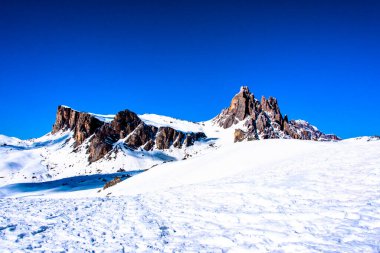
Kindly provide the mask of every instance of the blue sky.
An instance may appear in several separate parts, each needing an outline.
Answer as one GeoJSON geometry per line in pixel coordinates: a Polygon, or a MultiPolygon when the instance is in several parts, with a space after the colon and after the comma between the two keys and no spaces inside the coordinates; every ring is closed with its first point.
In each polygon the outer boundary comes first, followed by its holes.
{"type": "Polygon", "coordinates": [[[241,85],[247,85],[258,98],[263,95],[277,97],[283,114],[288,114],[291,119],[305,119],[327,133],[334,133],[344,138],[365,135],[380,134],[379,100],[380,60],[380,1],[361,0],[357,1],[238,1],[98,1],[33,1],[1,0],[0,5],[0,74],[1,114],[0,133],[21,138],[38,137],[50,131],[55,119],[56,108],[61,103],[79,110],[110,114],[127,108],[138,113],[156,113],[194,121],[208,120],[229,105],[231,99],[241,85]]]}

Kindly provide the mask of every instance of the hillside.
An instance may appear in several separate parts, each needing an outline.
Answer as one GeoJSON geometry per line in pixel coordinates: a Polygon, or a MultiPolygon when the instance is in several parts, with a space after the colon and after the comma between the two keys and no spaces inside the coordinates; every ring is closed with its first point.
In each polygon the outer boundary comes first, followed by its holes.
{"type": "Polygon", "coordinates": [[[131,251],[174,251],[178,252],[199,251],[209,251],[220,252],[228,250],[239,252],[249,251],[270,252],[274,251],[293,252],[324,252],[328,251],[347,252],[377,252],[380,244],[378,236],[380,232],[380,197],[378,187],[380,183],[380,142],[363,139],[353,139],[334,143],[288,140],[268,140],[257,142],[246,142],[219,148],[211,153],[190,159],[157,166],[148,171],[134,176],[111,188],[98,192],[99,188],[76,191],[69,189],[52,190],[42,188],[27,192],[21,189],[26,185],[6,186],[0,189],[20,198],[0,198],[1,247],[5,250],[25,249],[44,250],[111,250],[116,252],[131,251]],[[12,210],[23,210],[22,216],[12,210]]]}

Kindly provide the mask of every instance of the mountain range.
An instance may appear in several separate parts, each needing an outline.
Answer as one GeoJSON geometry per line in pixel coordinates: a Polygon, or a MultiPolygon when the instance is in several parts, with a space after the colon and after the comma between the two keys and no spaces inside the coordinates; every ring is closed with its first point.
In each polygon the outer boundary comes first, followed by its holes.
{"type": "Polygon", "coordinates": [[[0,181],[7,182],[42,181],[71,176],[145,170],[162,163],[185,159],[217,148],[224,143],[247,141],[255,141],[263,139],[293,139],[323,141],[339,141],[340,138],[332,134],[325,134],[304,120],[289,120],[287,115],[283,116],[276,98],[271,97],[258,100],[244,85],[233,98],[229,106],[211,120],[203,122],[191,122],[153,114],[147,114],[139,115],[127,109],[119,112],[114,115],[102,115],[85,112],[80,112],[67,106],[59,105],[57,111],[56,118],[51,132],[40,138],[27,140],[20,140],[3,136],[0,140],[4,153],[0,162],[2,168],[0,181]]]}

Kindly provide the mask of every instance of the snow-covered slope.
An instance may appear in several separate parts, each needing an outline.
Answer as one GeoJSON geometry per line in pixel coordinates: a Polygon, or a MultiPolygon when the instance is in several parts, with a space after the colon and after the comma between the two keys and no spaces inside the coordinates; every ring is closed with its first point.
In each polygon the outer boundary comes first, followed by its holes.
{"type": "MultiPolygon", "coordinates": [[[[53,180],[82,175],[105,174],[111,174],[122,171],[143,171],[159,164],[169,162],[190,158],[195,155],[210,151],[213,147],[214,139],[207,139],[201,142],[197,142],[192,146],[180,149],[171,147],[165,150],[159,150],[147,151],[142,149],[134,150],[127,148],[123,144],[124,139],[119,140],[114,146],[115,147],[104,159],[91,163],[88,162],[88,140],[78,147],[74,149],[73,131],[60,131],[54,134],[49,133],[40,138],[28,140],[19,140],[19,139],[2,135],[0,137],[0,186],[5,184],[25,182],[39,182],[49,180],[53,180]]],[[[164,126],[169,126],[185,132],[195,132],[203,130],[204,123],[194,123],[163,116],[151,114],[140,115],[143,120],[151,125],[159,127],[164,126]]],[[[108,121],[114,115],[105,115],[91,114],[101,119],[108,121]]]]}
{"type": "Polygon", "coordinates": [[[0,146],[5,145],[3,144],[13,145],[17,145],[22,142],[20,139],[14,137],[10,137],[3,135],[0,134],[0,146]]]}
{"type": "Polygon", "coordinates": [[[168,126],[181,131],[186,132],[200,132],[204,131],[200,123],[198,123],[182,120],[160,115],[152,114],[141,114],[143,115],[138,115],[146,124],[151,125],[158,127],[163,127],[168,126]]]}
{"type": "Polygon", "coordinates": [[[338,142],[321,142],[289,140],[264,140],[221,146],[212,152],[181,161],[160,165],[130,178],[106,190],[88,187],[83,191],[72,191],[71,187],[58,191],[49,191],[44,182],[25,191],[25,185],[4,186],[0,192],[24,198],[0,198],[0,247],[3,251],[28,250],[88,251],[137,252],[301,252],[378,252],[380,248],[380,141],[351,140],[338,142]],[[13,210],[23,210],[22,216],[13,210]]]}

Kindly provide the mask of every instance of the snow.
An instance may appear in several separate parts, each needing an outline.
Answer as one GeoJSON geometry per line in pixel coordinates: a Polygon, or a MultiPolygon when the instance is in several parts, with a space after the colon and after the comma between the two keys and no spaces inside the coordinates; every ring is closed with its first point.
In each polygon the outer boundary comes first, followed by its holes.
{"type": "Polygon", "coordinates": [[[312,125],[308,122],[304,120],[298,119],[299,120],[295,120],[293,121],[299,124],[305,126],[303,127],[311,128],[315,131],[319,131],[319,130],[316,126],[312,125]]]}
{"type": "Polygon", "coordinates": [[[16,145],[21,142],[21,140],[17,138],[13,137],[10,137],[3,135],[0,134],[0,145],[8,144],[9,145],[16,145]]]}
{"type": "Polygon", "coordinates": [[[113,114],[100,114],[88,113],[93,116],[99,120],[107,123],[111,122],[114,119],[115,115],[113,114]]]}
{"type": "MultiPolygon", "coordinates": [[[[25,185],[3,186],[0,190],[4,196],[0,200],[0,247],[2,251],[83,251],[142,252],[335,252],[380,252],[380,141],[360,141],[322,142],[287,140],[266,140],[238,143],[230,145],[216,141],[218,148],[203,153],[190,159],[177,161],[156,166],[146,172],[138,173],[113,187],[103,190],[100,182],[94,175],[90,179],[86,188],[87,178],[78,178],[65,188],[57,183],[50,188],[43,182],[32,191],[25,190],[25,185]],[[77,186],[84,188],[74,190],[76,182],[82,182],[77,186]]],[[[211,132],[212,126],[205,122],[205,126],[211,132]]]]}
{"type": "Polygon", "coordinates": [[[203,129],[200,123],[191,122],[170,117],[153,114],[141,114],[143,115],[138,115],[146,124],[151,125],[158,127],[164,127],[168,126],[183,132],[199,132],[203,131],[203,129]]]}
{"type": "Polygon", "coordinates": [[[258,170],[269,161],[274,162],[288,158],[288,156],[294,154],[301,155],[305,152],[318,148],[313,142],[309,142],[292,140],[288,140],[288,145],[291,145],[292,149],[288,148],[284,149],[284,145],[279,145],[279,140],[264,140],[259,142],[245,142],[221,147],[211,153],[193,159],[178,161],[174,163],[165,164],[158,167],[153,168],[142,175],[128,180],[128,184],[114,187],[113,192],[116,194],[131,194],[129,193],[137,194],[149,191],[155,191],[167,188],[181,186],[188,184],[193,184],[202,183],[211,179],[217,181],[225,178],[229,178],[237,174],[247,171],[252,172],[252,168],[258,168],[258,170]],[[147,185],[142,188],[139,185],[147,185]],[[120,188],[120,192],[116,191],[120,188]]]}
{"type": "MultiPolygon", "coordinates": [[[[177,130],[184,132],[201,132],[202,128],[201,123],[194,122],[190,122],[185,120],[182,120],[166,116],[159,115],[155,114],[142,114],[137,116],[147,125],[152,125],[158,127],[171,127],[177,130]]],[[[114,119],[115,115],[113,114],[105,114],[107,115],[92,113],[88,114],[92,115],[101,121],[109,123],[110,122],[114,119]]]]}
{"type": "Polygon", "coordinates": [[[362,136],[360,137],[352,138],[344,140],[347,142],[349,141],[352,142],[359,142],[357,141],[365,142],[376,141],[380,141],[380,136],[362,136]]]}

